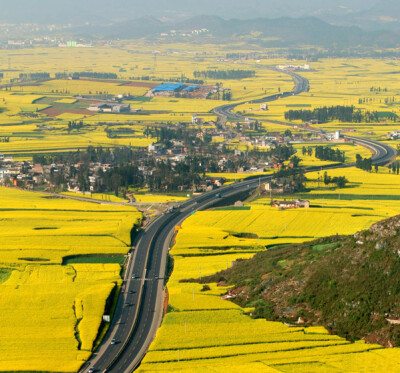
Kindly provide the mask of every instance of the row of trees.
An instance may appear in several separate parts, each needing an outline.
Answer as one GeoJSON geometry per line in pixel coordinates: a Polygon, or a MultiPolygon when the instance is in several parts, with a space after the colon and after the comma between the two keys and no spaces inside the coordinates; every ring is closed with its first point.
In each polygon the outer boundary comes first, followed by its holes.
{"type": "Polygon", "coordinates": [[[325,123],[329,121],[337,120],[341,122],[356,123],[366,122],[364,123],[378,122],[382,118],[393,120],[397,119],[397,115],[391,112],[379,113],[375,111],[372,112],[364,110],[357,109],[353,106],[338,106],[316,108],[313,110],[290,110],[285,113],[285,119],[290,121],[297,120],[301,120],[305,122],[315,120],[321,123],[325,123]]]}
{"type": "Polygon", "coordinates": [[[21,73],[19,74],[19,78],[22,80],[43,80],[50,79],[50,74],[45,72],[40,72],[36,73],[31,73],[27,74],[25,73],[21,73]]]}
{"type": "Polygon", "coordinates": [[[53,164],[75,164],[79,162],[89,165],[90,162],[99,162],[105,164],[110,164],[112,163],[117,165],[130,163],[131,162],[135,162],[143,152],[128,147],[118,148],[104,148],[101,146],[95,147],[89,145],[85,151],[78,150],[76,151],[65,153],[43,154],[33,154],[33,164],[49,165],[53,164]]]}
{"type": "Polygon", "coordinates": [[[399,175],[400,171],[400,164],[397,160],[397,162],[393,163],[388,166],[389,170],[390,173],[391,171],[391,173],[399,175]]]}
{"type": "Polygon", "coordinates": [[[370,88],[370,92],[386,92],[389,90],[386,88],[382,88],[379,86],[380,87],[371,86],[370,88]]]}
{"type": "Polygon", "coordinates": [[[279,180],[279,178],[289,179],[293,186],[293,192],[297,193],[306,191],[305,184],[304,184],[307,180],[304,169],[300,167],[301,168],[283,168],[279,170],[276,174],[276,176],[279,180]]]}
{"type": "MultiPolygon", "coordinates": [[[[71,75],[73,79],[85,78],[104,79],[117,79],[118,77],[119,76],[115,73],[97,72],[75,72],[71,75]]],[[[56,73],[55,75],[57,79],[66,78],[70,76],[69,74],[63,73],[56,73]]]]}
{"type": "Polygon", "coordinates": [[[325,171],[323,180],[325,185],[334,184],[339,188],[344,188],[348,182],[348,179],[344,176],[338,176],[332,177],[328,175],[326,171],[325,171]]]}
{"type": "Polygon", "coordinates": [[[85,124],[81,121],[69,121],[68,124],[68,132],[73,130],[76,129],[81,129],[84,125],[85,124]]]}
{"type": "MultiPolygon", "coordinates": [[[[222,99],[224,101],[231,101],[232,97],[232,93],[229,89],[229,91],[225,90],[223,90],[222,99]]],[[[220,94],[218,91],[218,99],[220,98],[220,94]]]]}
{"type": "Polygon", "coordinates": [[[204,84],[204,80],[198,79],[194,79],[188,78],[182,74],[180,77],[176,77],[167,79],[163,77],[151,76],[147,75],[137,76],[133,76],[129,77],[129,80],[138,81],[136,80],[148,81],[152,81],[173,82],[179,82],[189,84],[200,84],[198,85],[204,84]]]}
{"type": "Polygon", "coordinates": [[[302,154],[305,155],[312,156],[313,152],[313,148],[309,146],[309,147],[306,148],[304,145],[302,149],[302,154]]]}
{"type": "MultiPolygon", "coordinates": [[[[359,98],[358,100],[358,104],[363,105],[361,104],[366,104],[376,102],[382,103],[382,98],[380,97],[374,98],[376,97],[365,97],[363,98],[359,98]]],[[[385,97],[383,101],[386,104],[392,104],[396,102],[396,99],[393,95],[392,97],[385,97]]]]}
{"type": "Polygon", "coordinates": [[[270,156],[274,156],[280,159],[281,160],[287,160],[293,155],[297,152],[296,151],[290,144],[289,146],[283,145],[278,145],[274,148],[271,149],[266,153],[270,156]]]}
{"type": "Polygon", "coordinates": [[[315,146],[315,157],[321,160],[327,161],[331,161],[344,163],[345,161],[345,154],[344,150],[343,152],[338,149],[334,149],[330,147],[319,146],[315,146]]]}
{"type": "Polygon", "coordinates": [[[195,71],[193,74],[195,78],[199,78],[201,77],[207,79],[243,79],[250,78],[255,76],[255,71],[253,70],[207,70],[203,71],[195,71]]]}
{"type": "Polygon", "coordinates": [[[372,170],[372,159],[370,158],[362,158],[360,154],[357,154],[356,157],[356,167],[369,172],[372,170]]]}

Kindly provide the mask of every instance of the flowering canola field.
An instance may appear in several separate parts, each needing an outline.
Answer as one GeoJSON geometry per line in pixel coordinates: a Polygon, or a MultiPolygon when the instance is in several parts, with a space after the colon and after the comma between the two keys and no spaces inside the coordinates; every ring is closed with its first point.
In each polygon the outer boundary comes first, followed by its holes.
{"type": "Polygon", "coordinates": [[[97,335],[105,308],[106,301],[112,289],[121,284],[120,265],[111,263],[77,263],[62,265],[63,258],[67,256],[114,254],[124,255],[130,248],[130,230],[134,224],[140,224],[141,214],[132,207],[104,205],[52,198],[40,194],[0,188],[0,300],[0,332],[2,336],[0,343],[0,371],[36,371],[69,372],[76,371],[90,357],[92,348],[97,335]]]}
{"type": "MultiPolygon", "coordinates": [[[[2,85],[10,83],[19,77],[20,72],[26,73],[49,72],[50,79],[27,85],[14,85],[10,88],[0,88],[0,136],[9,138],[8,142],[0,142],[0,152],[28,157],[35,153],[66,151],[91,146],[115,147],[120,146],[146,147],[155,140],[144,135],[144,128],[148,125],[158,125],[168,123],[191,123],[193,113],[206,122],[218,120],[211,109],[226,103],[220,99],[194,99],[175,97],[155,97],[148,99],[143,97],[149,89],[148,84],[155,85],[168,80],[180,80],[183,75],[189,78],[194,78],[193,71],[215,69],[216,64],[220,70],[239,69],[235,62],[219,60],[226,55],[226,47],[214,45],[197,45],[195,51],[190,44],[158,45],[157,64],[154,63],[154,51],[147,44],[136,41],[131,45],[125,41],[121,47],[67,48],[16,50],[10,57],[8,51],[0,51],[0,69],[5,71],[2,85]],[[131,95],[131,100],[122,101],[140,112],[119,114],[90,112],[86,109],[105,95],[131,95]],[[72,73],[83,71],[114,73],[119,78],[114,80],[81,78],[77,80],[55,78],[56,74],[62,72],[72,73]],[[116,123],[121,126],[133,123],[134,135],[116,138],[108,138],[105,131],[106,125],[116,123]],[[85,126],[79,130],[68,131],[68,121],[83,121],[85,126]],[[139,79],[148,76],[155,77],[150,81],[139,79]],[[74,96],[86,96],[83,100],[74,96]],[[10,63],[14,69],[7,68],[10,63]]],[[[290,90],[293,86],[293,80],[285,74],[271,70],[257,67],[254,60],[250,60],[253,65],[244,68],[257,70],[256,78],[238,80],[232,79],[223,81],[223,86],[232,91],[232,100],[237,102],[259,98],[282,91],[290,90]]],[[[221,81],[208,79],[205,84],[214,85],[221,81]]],[[[283,62],[279,60],[268,60],[272,64],[283,62]]]]}
{"type": "MultiPolygon", "coordinates": [[[[231,266],[232,262],[240,258],[249,258],[263,246],[294,242],[302,242],[318,237],[335,234],[351,234],[389,216],[396,215],[400,209],[399,176],[385,173],[369,174],[355,168],[350,168],[345,171],[351,187],[343,190],[330,191],[331,198],[318,196],[319,190],[302,197],[310,199],[311,207],[307,210],[280,211],[269,207],[269,199],[260,199],[246,205],[250,210],[233,209],[197,212],[183,223],[171,253],[174,258],[174,270],[168,284],[170,310],[166,315],[154,341],[138,372],[322,372],[398,372],[400,368],[400,355],[398,349],[385,349],[378,345],[370,345],[363,342],[350,343],[336,335],[330,335],[323,327],[289,327],[281,323],[251,318],[247,315],[252,309],[245,309],[220,298],[229,288],[215,284],[209,284],[211,290],[202,292],[203,284],[183,282],[179,280],[206,276],[231,266]],[[244,238],[238,233],[251,233],[257,238],[244,238]],[[346,199],[339,199],[338,192],[350,194],[346,199]],[[376,195],[374,200],[365,198],[368,193],[376,195]]],[[[341,176],[345,170],[339,169],[327,172],[332,176],[341,176]]],[[[309,179],[317,179],[318,174],[308,174],[309,179]]]]}

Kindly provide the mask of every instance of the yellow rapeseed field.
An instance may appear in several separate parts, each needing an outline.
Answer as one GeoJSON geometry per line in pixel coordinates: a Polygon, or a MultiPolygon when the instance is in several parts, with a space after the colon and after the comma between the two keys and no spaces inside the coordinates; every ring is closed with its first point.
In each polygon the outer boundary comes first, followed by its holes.
{"type": "Polygon", "coordinates": [[[76,371],[89,358],[99,329],[107,298],[114,287],[121,284],[120,265],[111,263],[80,263],[62,264],[65,257],[84,255],[126,254],[130,245],[130,231],[133,225],[140,223],[141,214],[132,207],[103,205],[56,198],[36,193],[0,188],[0,300],[0,312],[2,316],[0,320],[0,370],[69,372],[76,371]]]}
{"type": "MultiPolygon", "coordinates": [[[[210,291],[202,291],[203,284],[179,282],[183,279],[198,278],[230,267],[235,260],[250,258],[264,245],[306,241],[318,237],[334,234],[350,234],[386,217],[398,214],[400,207],[399,176],[390,174],[382,170],[378,174],[365,172],[355,168],[328,170],[330,176],[346,175],[350,183],[349,187],[341,190],[334,190],[323,187],[303,196],[311,200],[311,207],[307,210],[302,209],[283,211],[270,207],[268,198],[260,199],[246,205],[248,210],[238,209],[197,212],[183,223],[171,253],[174,258],[174,271],[168,283],[170,311],[166,315],[157,336],[139,369],[140,372],[227,372],[383,372],[398,372],[400,368],[399,349],[385,349],[380,346],[366,344],[362,341],[351,343],[337,336],[331,335],[322,327],[289,327],[281,323],[249,318],[252,309],[244,309],[219,297],[227,292],[227,287],[210,284],[210,291]],[[237,233],[253,233],[257,238],[242,238],[237,233]]],[[[315,183],[319,175],[315,172],[306,176],[315,183]]]]}

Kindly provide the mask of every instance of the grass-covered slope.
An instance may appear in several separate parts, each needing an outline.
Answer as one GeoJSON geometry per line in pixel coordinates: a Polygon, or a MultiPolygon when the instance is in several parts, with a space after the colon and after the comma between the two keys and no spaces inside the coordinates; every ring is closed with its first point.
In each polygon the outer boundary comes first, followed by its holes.
{"type": "Polygon", "coordinates": [[[302,244],[278,247],[259,253],[250,260],[239,261],[230,269],[202,279],[205,283],[219,281],[223,281],[237,288],[231,292],[233,300],[241,306],[256,307],[253,316],[305,325],[322,325],[332,332],[350,340],[364,339],[369,342],[381,344],[388,347],[400,345],[400,260],[399,256],[400,230],[400,215],[372,225],[369,229],[350,236],[333,236],[302,244]]]}

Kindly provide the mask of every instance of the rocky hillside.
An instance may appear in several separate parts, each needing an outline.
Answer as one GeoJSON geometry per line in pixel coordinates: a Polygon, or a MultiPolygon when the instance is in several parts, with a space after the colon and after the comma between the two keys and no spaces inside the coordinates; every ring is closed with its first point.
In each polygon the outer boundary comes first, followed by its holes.
{"type": "Polygon", "coordinates": [[[400,215],[373,225],[368,230],[357,233],[353,236],[335,236],[321,239],[303,244],[277,247],[258,254],[253,259],[236,262],[232,268],[204,279],[200,282],[221,282],[236,286],[227,294],[227,298],[242,306],[256,307],[251,316],[271,320],[279,320],[290,324],[303,325],[323,325],[330,331],[351,341],[363,339],[370,343],[378,343],[387,347],[400,346],[400,215]]]}

